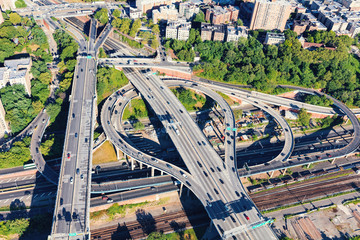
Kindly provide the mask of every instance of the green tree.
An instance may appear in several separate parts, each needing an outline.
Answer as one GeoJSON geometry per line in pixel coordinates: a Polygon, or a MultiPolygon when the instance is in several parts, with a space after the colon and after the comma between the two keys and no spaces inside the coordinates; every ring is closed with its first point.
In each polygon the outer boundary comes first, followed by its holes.
{"type": "Polygon", "coordinates": [[[240,19],[238,19],[236,23],[237,23],[238,26],[243,26],[243,21],[240,19]]]}
{"type": "Polygon", "coordinates": [[[108,10],[105,8],[103,8],[96,12],[94,17],[102,24],[104,25],[105,24],[108,22],[108,10]]]}
{"type": "Polygon", "coordinates": [[[9,14],[9,18],[10,22],[14,25],[16,25],[20,24],[21,20],[21,19],[20,15],[14,12],[9,14]]]}
{"type": "Polygon", "coordinates": [[[205,16],[203,12],[201,11],[199,11],[198,15],[197,13],[193,21],[194,22],[205,22],[205,16]]]}
{"type": "Polygon", "coordinates": [[[309,126],[310,122],[310,117],[311,115],[306,111],[307,110],[302,108],[302,110],[301,108],[298,114],[298,121],[304,126],[309,126]]]}
{"type": "Polygon", "coordinates": [[[26,2],[25,4],[24,0],[16,0],[15,3],[15,7],[18,8],[23,8],[27,7],[26,2]]]}
{"type": "Polygon", "coordinates": [[[159,26],[158,24],[154,24],[151,28],[152,32],[157,35],[160,33],[159,26]]]}
{"type": "Polygon", "coordinates": [[[112,14],[113,16],[119,18],[121,14],[121,11],[119,9],[115,9],[112,14]]]}

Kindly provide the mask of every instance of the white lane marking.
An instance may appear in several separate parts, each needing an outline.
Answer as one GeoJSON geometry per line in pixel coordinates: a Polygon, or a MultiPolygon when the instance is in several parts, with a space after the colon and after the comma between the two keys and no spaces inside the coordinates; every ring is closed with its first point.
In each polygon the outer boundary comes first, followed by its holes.
{"type": "Polygon", "coordinates": [[[42,193],[40,197],[43,197],[45,194],[46,193],[42,193]]]}
{"type": "Polygon", "coordinates": [[[35,198],[39,195],[37,194],[36,194],[32,197],[35,198]]]}

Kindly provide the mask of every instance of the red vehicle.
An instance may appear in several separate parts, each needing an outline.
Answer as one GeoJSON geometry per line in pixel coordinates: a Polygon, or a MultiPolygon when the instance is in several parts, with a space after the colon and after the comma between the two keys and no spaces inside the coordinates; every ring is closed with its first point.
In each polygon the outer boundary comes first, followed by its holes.
{"type": "Polygon", "coordinates": [[[248,220],[250,220],[248,216],[245,214],[244,213],[244,217],[248,220]]]}
{"type": "Polygon", "coordinates": [[[104,195],[103,197],[102,195],[102,200],[108,200],[108,197],[104,195]]]}
{"type": "Polygon", "coordinates": [[[321,157],[320,156],[316,156],[317,159],[321,159],[321,157]]]}
{"type": "Polygon", "coordinates": [[[71,156],[69,152],[67,155],[68,160],[69,158],[70,160],[70,156],[71,156]]]}

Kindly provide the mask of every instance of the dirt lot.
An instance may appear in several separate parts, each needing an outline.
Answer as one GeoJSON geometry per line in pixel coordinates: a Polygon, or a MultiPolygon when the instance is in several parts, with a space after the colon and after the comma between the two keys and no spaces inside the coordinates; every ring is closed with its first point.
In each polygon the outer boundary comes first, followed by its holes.
{"type": "Polygon", "coordinates": [[[116,153],[114,148],[112,144],[108,141],[107,141],[97,149],[93,154],[92,164],[95,165],[97,165],[103,163],[112,162],[116,162],[117,160],[116,153]]]}

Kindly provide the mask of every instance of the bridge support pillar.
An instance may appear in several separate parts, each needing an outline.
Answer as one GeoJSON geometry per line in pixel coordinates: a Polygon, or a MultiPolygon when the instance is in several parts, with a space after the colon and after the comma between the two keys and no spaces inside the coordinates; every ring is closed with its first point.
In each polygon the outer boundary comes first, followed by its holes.
{"type": "Polygon", "coordinates": [[[143,167],[143,163],[141,162],[139,162],[139,167],[141,171],[143,167]]]}
{"type": "Polygon", "coordinates": [[[285,175],[287,170],[286,167],[282,173],[284,175],[285,175]]]}
{"type": "Polygon", "coordinates": [[[183,184],[181,181],[179,193],[179,197],[181,197],[183,188],[183,184]]]}
{"type": "Polygon", "coordinates": [[[151,177],[154,177],[155,168],[151,167],[151,177]]]}
{"type": "Polygon", "coordinates": [[[135,168],[135,161],[132,157],[131,162],[131,170],[133,171],[135,168]]]}
{"type": "Polygon", "coordinates": [[[161,176],[163,176],[164,172],[162,170],[161,172],[161,176]]]}
{"type": "Polygon", "coordinates": [[[333,164],[335,163],[336,158],[334,158],[330,160],[330,163],[333,164]]]}
{"type": "MultiPolygon", "coordinates": [[[[116,151],[117,159],[119,162],[121,159],[122,154],[120,153],[122,153],[120,149],[116,147],[116,151]]],[[[126,158],[126,154],[124,153],[123,152],[123,157],[126,158]]]]}
{"type": "Polygon", "coordinates": [[[269,178],[272,178],[275,171],[271,171],[269,174],[268,172],[269,178]]]}
{"type": "Polygon", "coordinates": [[[308,170],[311,166],[311,163],[310,162],[307,166],[308,170]]]}

